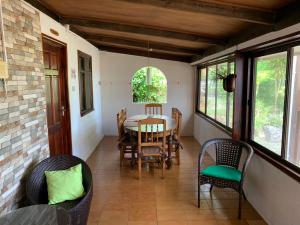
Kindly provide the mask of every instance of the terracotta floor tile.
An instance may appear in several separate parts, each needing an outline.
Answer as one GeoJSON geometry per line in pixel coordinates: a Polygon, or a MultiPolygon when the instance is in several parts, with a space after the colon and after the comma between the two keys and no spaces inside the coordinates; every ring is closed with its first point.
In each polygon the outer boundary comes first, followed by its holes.
{"type": "MultiPolygon", "coordinates": [[[[250,204],[246,200],[243,204],[242,217],[242,221],[237,220],[238,195],[234,190],[214,187],[212,193],[209,192],[210,186],[206,185],[201,186],[201,208],[197,209],[197,160],[200,147],[193,137],[183,137],[182,142],[184,149],[181,154],[181,163],[179,166],[174,163],[171,169],[166,171],[165,179],[160,178],[161,170],[145,166],[143,169],[143,174],[142,179],[136,179],[137,172],[135,168],[131,168],[129,160],[125,162],[121,169],[119,165],[119,154],[116,137],[105,137],[96,150],[88,160],[88,163],[91,167],[93,175],[94,191],[88,223],[88,225],[203,225],[266,225],[250,204]]],[[[205,164],[212,164],[211,158],[205,156],[205,164]]]]}
{"type": "Polygon", "coordinates": [[[190,221],[189,220],[188,225],[218,225],[216,220],[212,219],[206,219],[202,220],[194,221],[190,221]]]}
{"type": "Polygon", "coordinates": [[[157,221],[128,221],[128,224],[126,225],[157,225],[157,221]]]}
{"type": "Polygon", "coordinates": [[[120,221],[116,220],[112,220],[110,221],[100,221],[98,225],[127,225],[127,221],[120,221]]]}
{"type": "Polygon", "coordinates": [[[188,222],[187,221],[183,221],[177,220],[179,221],[173,220],[169,220],[171,221],[158,221],[158,225],[188,225],[188,222]]]}
{"type": "Polygon", "coordinates": [[[151,209],[139,208],[134,208],[129,210],[128,219],[130,221],[157,221],[157,215],[156,208],[151,209]]]}
{"type": "Polygon", "coordinates": [[[157,212],[157,217],[158,221],[183,221],[187,220],[186,214],[185,214],[184,210],[174,209],[158,209],[157,212]]]}
{"type": "Polygon", "coordinates": [[[121,210],[103,210],[101,214],[100,219],[101,222],[106,221],[112,221],[121,222],[128,221],[128,212],[121,210]]]}
{"type": "Polygon", "coordinates": [[[187,219],[190,221],[194,221],[201,220],[199,221],[208,220],[212,220],[214,219],[214,215],[211,210],[207,209],[201,209],[195,208],[197,209],[187,210],[185,211],[187,216],[187,219]]]}
{"type": "Polygon", "coordinates": [[[98,225],[100,223],[96,222],[90,222],[88,221],[87,225],[98,225]]]}
{"type": "Polygon", "coordinates": [[[267,225],[267,223],[262,220],[247,220],[247,225],[267,225]]]}
{"type": "Polygon", "coordinates": [[[242,220],[236,220],[232,219],[234,220],[217,220],[217,224],[220,225],[248,225],[246,221],[242,220]]]}

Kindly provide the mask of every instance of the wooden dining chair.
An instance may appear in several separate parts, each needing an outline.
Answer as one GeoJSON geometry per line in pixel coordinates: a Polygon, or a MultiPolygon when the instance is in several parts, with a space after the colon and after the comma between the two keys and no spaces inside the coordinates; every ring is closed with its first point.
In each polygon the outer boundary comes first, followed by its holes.
{"type": "Polygon", "coordinates": [[[145,104],[145,114],[158,115],[162,115],[162,104],[152,103],[150,104],[145,104]]]}
{"type": "Polygon", "coordinates": [[[166,146],[166,122],[164,119],[152,118],[148,118],[139,121],[138,124],[138,178],[140,179],[142,175],[142,162],[152,162],[156,163],[158,159],[162,168],[162,178],[164,178],[165,162],[166,156],[165,152],[166,146]],[[155,160],[154,161],[150,159],[152,156],[155,160]]]}
{"type": "Polygon", "coordinates": [[[175,129],[173,130],[173,134],[171,142],[171,148],[174,153],[175,151],[175,157],[178,165],[180,165],[180,149],[183,149],[181,142],[181,138],[182,120],[182,115],[181,111],[177,108],[172,108],[172,119],[176,120],[175,121],[175,129]]]}
{"type": "Polygon", "coordinates": [[[130,154],[131,156],[130,158],[134,157],[135,152],[136,148],[136,141],[134,141],[134,139],[130,134],[125,131],[124,123],[127,117],[127,112],[126,108],[123,108],[117,115],[117,119],[118,137],[118,145],[120,152],[120,166],[123,166],[123,163],[125,158],[125,154],[130,154]]]}

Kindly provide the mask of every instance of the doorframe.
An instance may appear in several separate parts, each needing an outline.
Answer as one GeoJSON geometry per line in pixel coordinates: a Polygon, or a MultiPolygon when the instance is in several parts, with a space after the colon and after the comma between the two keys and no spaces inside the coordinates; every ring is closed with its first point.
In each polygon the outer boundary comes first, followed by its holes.
{"type": "MultiPolygon", "coordinates": [[[[51,42],[55,44],[60,46],[62,50],[61,65],[64,65],[65,70],[62,75],[64,80],[64,88],[66,101],[65,104],[65,113],[66,117],[64,123],[65,121],[66,134],[65,134],[68,147],[69,145],[68,151],[67,151],[69,155],[73,155],[72,143],[71,124],[70,106],[69,97],[69,91],[68,84],[69,80],[68,73],[68,60],[67,49],[67,45],[66,43],[56,39],[46,34],[42,33],[42,46],[44,50],[44,42],[46,41],[51,43],[51,42]]],[[[47,111],[47,106],[46,109],[47,111]]],[[[49,137],[48,140],[49,142],[49,137]]]]}

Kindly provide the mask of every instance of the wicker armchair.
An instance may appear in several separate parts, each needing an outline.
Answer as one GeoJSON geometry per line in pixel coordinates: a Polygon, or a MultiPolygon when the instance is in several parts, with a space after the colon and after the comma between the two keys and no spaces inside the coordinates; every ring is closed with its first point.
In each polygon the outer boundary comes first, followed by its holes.
{"type": "Polygon", "coordinates": [[[221,188],[231,188],[235,190],[239,193],[239,199],[238,218],[241,219],[241,206],[242,196],[244,195],[243,188],[243,184],[245,173],[251,158],[253,155],[253,151],[252,147],[245,143],[240,141],[229,139],[224,139],[218,138],[207,141],[203,145],[201,151],[199,155],[198,164],[198,206],[200,209],[200,186],[204,184],[211,184],[210,191],[211,191],[214,185],[221,188]],[[212,165],[205,168],[203,168],[203,164],[204,156],[208,148],[212,148],[213,146],[215,147],[216,159],[216,165],[212,165]],[[240,159],[244,150],[246,154],[244,158],[243,156],[242,164],[240,159]],[[242,170],[240,172],[239,167],[241,166],[242,170]]]}
{"type": "Polygon", "coordinates": [[[93,187],[92,174],[90,169],[86,163],[78,157],[66,155],[61,155],[59,156],[51,157],[44,160],[37,165],[34,169],[30,175],[27,180],[26,189],[26,193],[29,204],[33,205],[40,204],[48,204],[48,196],[46,180],[44,173],[46,171],[67,169],[80,163],[82,164],[83,184],[86,193],[85,196],[79,199],[71,201],[66,201],[55,205],[61,207],[67,210],[70,216],[72,225],[86,225],[89,213],[91,200],[93,193],[93,187]]]}

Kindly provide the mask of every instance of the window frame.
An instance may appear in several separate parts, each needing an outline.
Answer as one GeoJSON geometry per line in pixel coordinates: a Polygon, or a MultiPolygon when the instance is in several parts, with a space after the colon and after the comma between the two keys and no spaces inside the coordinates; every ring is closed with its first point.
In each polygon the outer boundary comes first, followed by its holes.
{"type": "Polygon", "coordinates": [[[89,55],[79,50],[77,51],[78,55],[78,73],[79,91],[79,101],[80,113],[81,117],[85,116],[86,115],[93,111],[94,111],[94,105],[93,86],[93,77],[92,60],[92,56],[89,55]],[[81,79],[81,74],[83,71],[86,75],[87,72],[90,73],[90,86],[91,88],[90,93],[83,93],[83,89],[81,79]],[[91,95],[91,107],[87,108],[82,110],[82,96],[83,94],[86,98],[87,95],[91,95]],[[83,57],[85,62],[88,61],[90,65],[89,64],[90,71],[84,70],[81,69],[80,60],[83,57]]]}
{"type": "MultiPolygon", "coordinates": [[[[232,127],[227,126],[227,125],[220,122],[215,118],[212,118],[211,116],[207,115],[207,107],[208,103],[207,99],[208,95],[207,89],[208,85],[208,67],[213,66],[217,67],[216,68],[216,73],[218,69],[218,64],[227,63],[227,70],[230,69],[230,65],[231,63],[235,63],[235,57],[232,55],[226,55],[226,56],[215,59],[215,60],[200,64],[197,68],[197,72],[196,91],[196,99],[195,112],[210,123],[228,134],[231,135],[233,130],[233,117],[232,120],[232,127]],[[202,69],[206,69],[206,76],[205,97],[205,112],[200,111],[200,103],[201,105],[200,99],[201,77],[201,71],[202,69]]],[[[227,91],[226,100],[226,123],[230,122],[229,121],[229,117],[228,115],[230,110],[228,101],[230,98],[229,94],[227,91]]],[[[217,112],[217,79],[216,77],[215,99],[215,116],[216,118],[217,112]]],[[[233,93],[233,101],[232,103],[234,108],[234,92],[233,93]]],[[[234,115],[231,116],[234,117],[234,115]]],[[[236,65],[235,68],[236,70],[236,65]]]]}
{"type": "Polygon", "coordinates": [[[291,72],[293,57],[293,48],[300,45],[300,41],[299,39],[296,41],[294,40],[282,43],[276,44],[271,45],[250,51],[244,52],[245,57],[249,63],[248,62],[247,69],[248,73],[247,74],[248,78],[247,85],[247,90],[242,92],[247,95],[247,111],[248,115],[246,120],[244,122],[246,128],[247,126],[247,132],[244,138],[254,149],[256,153],[268,161],[281,170],[294,178],[299,181],[300,179],[300,167],[290,162],[286,158],[287,137],[288,133],[288,119],[290,104],[292,70],[291,72]],[[274,54],[287,51],[286,79],[285,80],[285,91],[283,111],[283,118],[281,150],[280,155],[277,154],[271,150],[254,141],[253,138],[254,122],[254,118],[255,90],[255,83],[256,79],[255,68],[255,58],[268,55],[274,54]]]}

